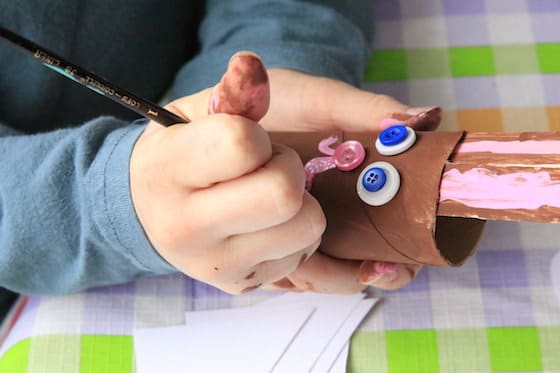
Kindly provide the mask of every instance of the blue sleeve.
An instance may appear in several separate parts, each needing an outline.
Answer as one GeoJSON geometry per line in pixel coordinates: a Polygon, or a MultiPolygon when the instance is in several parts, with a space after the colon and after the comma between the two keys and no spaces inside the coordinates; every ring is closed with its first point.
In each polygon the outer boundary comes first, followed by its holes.
{"type": "Polygon", "coordinates": [[[293,69],[315,75],[329,77],[345,81],[357,86],[362,82],[362,78],[369,55],[372,20],[371,0],[334,0],[312,1],[277,0],[270,1],[254,0],[233,1],[219,0],[211,0],[207,2],[206,16],[200,30],[201,53],[182,68],[178,75],[170,93],[170,99],[194,93],[217,83],[225,70],[230,57],[239,50],[250,50],[260,55],[267,67],[280,67],[293,69]]]}
{"type": "MultiPolygon", "coordinates": [[[[70,292],[94,286],[124,282],[139,276],[170,273],[176,270],[158,255],[147,238],[137,218],[131,201],[129,181],[129,161],[133,146],[144,127],[104,116],[76,128],[25,136],[0,124],[0,286],[21,293],[53,294],[70,292]]],[[[205,19],[200,30],[202,51],[181,69],[171,90],[171,98],[193,93],[217,83],[232,55],[239,50],[251,50],[261,55],[267,67],[282,67],[339,79],[359,85],[368,55],[369,0],[336,1],[249,0],[238,1],[212,0],[208,2],[205,19]]]]}
{"type": "Polygon", "coordinates": [[[23,135],[0,124],[0,286],[21,293],[53,294],[70,292],[93,286],[125,282],[138,276],[169,273],[175,271],[152,247],[137,218],[131,200],[129,182],[129,161],[133,145],[145,126],[126,123],[110,117],[102,117],[87,123],[80,127],[33,135],[23,135]]]}

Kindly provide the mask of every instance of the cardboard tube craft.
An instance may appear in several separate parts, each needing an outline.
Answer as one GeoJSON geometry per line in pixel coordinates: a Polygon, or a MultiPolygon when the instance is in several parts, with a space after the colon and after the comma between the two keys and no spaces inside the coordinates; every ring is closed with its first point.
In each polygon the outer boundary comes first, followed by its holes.
{"type": "Polygon", "coordinates": [[[320,201],[327,218],[327,227],[320,250],[328,255],[346,259],[364,259],[446,266],[459,266],[474,252],[486,219],[503,220],[560,222],[560,132],[528,133],[495,133],[431,132],[415,131],[403,124],[394,124],[381,132],[361,133],[271,133],[272,140],[292,147],[299,153],[305,166],[308,190],[320,201]]]}
{"type": "MultiPolygon", "coordinates": [[[[327,217],[327,227],[319,250],[331,256],[345,259],[370,260],[454,266],[462,264],[474,252],[486,219],[528,221],[560,222],[560,133],[482,133],[413,131],[412,127],[434,129],[441,121],[441,109],[435,108],[415,116],[394,113],[382,124],[384,131],[353,133],[307,133],[303,132],[269,133],[273,142],[284,144],[296,150],[305,166],[307,190],[318,199],[327,217]]],[[[229,113],[259,121],[268,110],[270,97],[268,76],[262,61],[250,53],[239,53],[230,60],[227,71],[213,91],[208,113],[229,113]]]]}

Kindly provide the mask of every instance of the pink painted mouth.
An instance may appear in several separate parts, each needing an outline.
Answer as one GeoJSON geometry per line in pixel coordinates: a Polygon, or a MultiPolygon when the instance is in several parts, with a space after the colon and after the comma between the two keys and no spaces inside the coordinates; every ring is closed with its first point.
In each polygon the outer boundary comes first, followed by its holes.
{"type": "Polygon", "coordinates": [[[451,200],[458,202],[470,207],[494,209],[537,209],[542,206],[547,206],[560,208],[560,180],[553,180],[548,172],[542,171],[533,173],[527,172],[517,172],[500,175],[483,168],[474,168],[464,172],[454,169],[447,171],[443,176],[440,189],[440,201],[451,200]]]}

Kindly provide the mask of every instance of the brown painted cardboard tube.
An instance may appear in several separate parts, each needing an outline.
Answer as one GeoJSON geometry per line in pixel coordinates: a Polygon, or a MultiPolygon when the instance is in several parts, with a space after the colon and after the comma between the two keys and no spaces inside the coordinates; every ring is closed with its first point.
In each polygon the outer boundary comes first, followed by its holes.
{"type": "Polygon", "coordinates": [[[340,142],[351,140],[359,141],[366,150],[366,159],[357,169],[346,172],[335,169],[316,175],[310,192],[317,198],[327,216],[327,227],[320,249],[324,253],[337,258],[365,260],[379,260],[395,262],[456,266],[462,264],[474,251],[483,227],[483,221],[475,219],[436,217],[441,176],[446,162],[456,146],[463,136],[463,132],[418,132],[415,144],[405,152],[394,156],[379,155],[374,144],[379,132],[357,133],[313,133],[309,132],[289,133],[270,133],[271,141],[289,146],[297,151],[304,164],[311,158],[322,156],[317,147],[320,141],[330,136],[337,136],[340,142]],[[382,160],[392,164],[400,173],[401,185],[396,197],[385,205],[375,207],[366,204],[357,196],[356,185],[360,172],[371,163],[382,160]]]}

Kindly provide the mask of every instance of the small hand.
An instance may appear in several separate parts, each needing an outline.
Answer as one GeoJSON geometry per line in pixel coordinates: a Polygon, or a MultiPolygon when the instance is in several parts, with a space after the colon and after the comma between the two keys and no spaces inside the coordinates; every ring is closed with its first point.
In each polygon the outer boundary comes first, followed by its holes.
{"type": "MultiPolygon", "coordinates": [[[[341,82],[281,69],[273,69],[269,72],[272,83],[272,96],[268,91],[268,79],[262,63],[252,54],[240,53],[232,58],[228,71],[217,86],[171,104],[169,108],[177,113],[193,120],[204,119],[210,113],[228,112],[258,121],[269,130],[282,131],[326,131],[330,130],[371,131],[382,123],[382,119],[397,118],[418,129],[435,129],[439,123],[440,115],[439,109],[431,110],[429,115],[417,115],[429,110],[420,108],[410,108],[387,96],[383,96],[360,90],[341,82]],[[272,97],[271,106],[269,111],[269,101],[272,97]]],[[[300,261],[295,270],[274,280],[272,276],[261,276],[264,280],[242,289],[238,286],[240,274],[235,280],[220,281],[212,276],[206,281],[227,291],[234,292],[249,290],[262,283],[268,289],[303,291],[307,290],[334,293],[351,293],[361,291],[367,285],[388,289],[395,289],[403,286],[412,280],[421,267],[417,265],[337,259],[315,251],[320,242],[320,234],[314,235],[316,239],[300,257],[300,261]]],[[[324,217],[316,212],[316,233],[324,230],[324,217]]],[[[189,255],[176,251],[177,258],[167,259],[174,264],[178,261],[188,261],[189,255]]],[[[278,246],[274,241],[260,240],[264,251],[278,246]]],[[[303,196],[312,205],[318,203],[304,191],[303,196]]],[[[161,130],[157,125],[151,124],[146,131],[161,130]]],[[[251,271],[246,277],[253,281],[257,271],[251,271]]],[[[192,275],[188,267],[178,266],[183,271],[192,275]]],[[[207,140],[212,140],[213,134],[209,131],[207,140]]]]}
{"type": "Polygon", "coordinates": [[[243,107],[242,116],[221,114],[208,115],[208,110],[200,110],[201,101],[212,112],[224,104],[221,93],[230,81],[237,82],[237,66],[234,62],[215,91],[215,100],[210,100],[211,90],[175,101],[166,107],[181,116],[190,118],[192,123],[165,128],[154,122],[150,122],[133,149],[130,166],[131,189],[133,201],[139,219],[150,241],[161,256],[181,271],[197,279],[230,293],[242,293],[279,280],[292,273],[317,249],[326,225],[325,218],[319,204],[304,188],[304,173],[300,158],[293,150],[281,145],[272,144],[265,130],[256,122],[268,109],[268,85],[260,94],[257,107],[243,107]]]}
{"type": "MultiPolygon", "coordinates": [[[[411,108],[389,96],[376,94],[358,89],[343,82],[285,69],[269,69],[271,85],[271,108],[260,122],[268,131],[315,131],[324,132],[340,130],[349,131],[372,131],[384,128],[393,118],[418,130],[435,130],[441,121],[441,111],[438,107],[422,108],[411,108]]],[[[359,291],[367,284],[384,289],[397,289],[409,283],[421,269],[422,265],[412,264],[349,260],[333,258],[318,251],[293,274],[266,288],[310,290],[341,293],[359,291]]]]}

